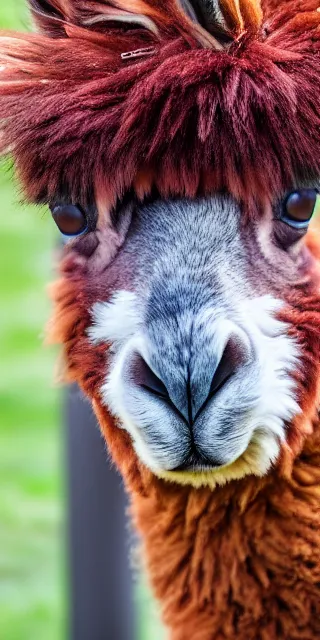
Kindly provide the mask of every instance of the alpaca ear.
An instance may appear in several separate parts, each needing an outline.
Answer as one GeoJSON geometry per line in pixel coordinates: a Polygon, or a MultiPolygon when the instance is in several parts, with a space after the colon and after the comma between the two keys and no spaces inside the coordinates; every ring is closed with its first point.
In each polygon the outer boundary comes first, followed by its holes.
{"type": "Polygon", "coordinates": [[[34,20],[38,28],[43,32],[53,37],[60,37],[65,36],[64,23],[71,21],[73,12],[70,0],[29,0],[30,9],[34,20]]]}

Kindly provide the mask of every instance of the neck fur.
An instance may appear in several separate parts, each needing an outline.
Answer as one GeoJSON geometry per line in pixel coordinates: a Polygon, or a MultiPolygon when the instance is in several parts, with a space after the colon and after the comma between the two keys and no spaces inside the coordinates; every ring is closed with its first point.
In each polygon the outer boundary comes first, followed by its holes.
{"type": "Polygon", "coordinates": [[[143,489],[132,493],[132,515],[143,540],[147,566],[153,589],[162,606],[164,622],[171,630],[170,640],[226,640],[235,637],[239,640],[259,640],[305,638],[318,638],[320,633],[319,573],[320,559],[319,543],[320,439],[318,435],[310,439],[302,455],[295,463],[289,478],[271,476],[264,479],[248,478],[213,491],[207,488],[196,489],[171,485],[149,478],[145,481],[143,489]]]}

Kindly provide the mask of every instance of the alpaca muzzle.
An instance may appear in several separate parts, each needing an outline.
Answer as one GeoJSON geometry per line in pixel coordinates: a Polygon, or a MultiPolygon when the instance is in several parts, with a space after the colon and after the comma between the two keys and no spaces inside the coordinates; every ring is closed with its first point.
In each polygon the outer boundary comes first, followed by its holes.
{"type": "Polygon", "coordinates": [[[109,287],[114,293],[103,302],[96,302],[91,311],[91,325],[88,331],[91,342],[111,345],[101,397],[120,425],[130,434],[135,451],[144,464],[156,474],[173,473],[178,482],[186,469],[189,475],[203,471],[207,474],[223,469],[228,475],[232,466],[246,456],[246,472],[263,475],[278,458],[285,435],[286,423],[299,413],[293,374],[299,358],[298,349],[288,334],[288,326],[276,317],[285,302],[270,295],[261,295],[261,280],[255,276],[262,263],[258,244],[242,236],[239,205],[228,196],[220,195],[200,201],[180,200],[143,204],[137,209],[122,254],[113,262],[114,279],[109,278],[109,287]],[[249,269],[249,259],[255,253],[255,270],[249,269]],[[134,266],[128,266],[128,255],[134,257],[134,266]]]}

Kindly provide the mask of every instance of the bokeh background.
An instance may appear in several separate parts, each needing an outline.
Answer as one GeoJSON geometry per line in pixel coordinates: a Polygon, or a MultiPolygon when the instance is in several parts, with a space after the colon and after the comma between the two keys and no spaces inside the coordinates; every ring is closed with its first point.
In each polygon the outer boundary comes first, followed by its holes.
{"type": "MultiPolygon", "coordinates": [[[[68,640],[67,624],[69,603],[66,540],[66,479],[63,425],[61,403],[62,392],[54,383],[54,373],[57,356],[56,350],[43,347],[43,333],[45,324],[50,314],[50,307],[45,290],[47,284],[53,277],[53,258],[59,237],[47,211],[25,206],[9,165],[7,161],[0,165],[0,439],[0,640],[68,640]]],[[[138,640],[156,640],[162,636],[159,623],[153,612],[150,597],[146,588],[140,584],[136,588],[136,604],[138,612],[137,633],[138,640]]],[[[0,7],[0,28],[26,30],[31,27],[25,0],[2,0],[0,7]]]]}

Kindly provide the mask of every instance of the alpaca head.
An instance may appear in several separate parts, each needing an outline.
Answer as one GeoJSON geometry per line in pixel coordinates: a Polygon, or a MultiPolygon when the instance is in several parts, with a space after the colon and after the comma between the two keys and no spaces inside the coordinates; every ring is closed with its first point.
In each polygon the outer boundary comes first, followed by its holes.
{"type": "Polygon", "coordinates": [[[63,0],[31,0],[40,35],[3,35],[0,45],[0,106],[2,115],[2,148],[11,150],[27,196],[35,202],[48,204],[58,228],[68,237],[61,266],[62,278],[53,290],[57,309],[51,332],[64,344],[68,378],[78,381],[93,400],[111,448],[121,467],[123,454],[158,476],[182,483],[215,485],[250,474],[265,475],[276,464],[299,455],[315,421],[319,397],[319,371],[320,283],[315,234],[307,233],[316,209],[320,177],[318,86],[320,78],[320,14],[315,0],[277,2],[198,0],[87,2],[63,0]]]}

